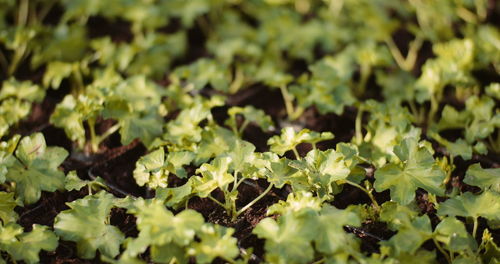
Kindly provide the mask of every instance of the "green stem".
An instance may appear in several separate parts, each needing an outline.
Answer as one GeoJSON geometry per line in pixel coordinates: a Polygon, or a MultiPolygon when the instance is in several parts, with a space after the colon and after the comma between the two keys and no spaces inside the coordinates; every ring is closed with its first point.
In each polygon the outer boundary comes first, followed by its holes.
{"type": "Polygon", "coordinates": [[[361,73],[360,81],[357,87],[356,93],[358,97],[360,97],[365,93],[366,89],[367,82],[369,77],[371,73],[371,66],[368,64],[362,64],[361,67],[361,73]]]}
{"type": "Polygon", "coordinates": [[[74,91],[72,92],[76,95],[81,94],[83,93],[85,88],[82,75],[80,71],[79,66],[75,66],[75,64],[73,67],[72,74],[75,83],[76,91],[74,91]]]}
{"type": "Polygon", "coordinates": [[[8,68],[8,75],[11,76],[15,73],[21,61],[24,56],[27,49],[27,45],[25,44],[23,45],[21,45],[14,53],[13,59],[12,59],[11,63],[8,68]]]}
{"type": "Polygon", "coordinates": [[[240,136],[241,137],[244,131],[249,124],[250,122],[247,120],[246,119],[238,130],[237,132],[238,136],[240,136]]]}
{"type": "Polygon", "coordinates": [[[325,262],[327,260],[324,258],[321,259],[310,264],[321,264],[325,262]]]}
{"type": "Polygon", "coordinates": [[[387,45],[391,54],[399,67],[405,71],[410,71],[414,68],[418,53],[423,43],[424,38],[418,36],[410,43],[408,52],[406,57],[403,57],[400,50],[399,50],[391,37],[384,39],[387,45]]]}
{"type": "Polygon", "coordinates": [[[210,195],[208,196],[207,197],[220,206],[226,209],[227,211],[226,205],[225,205],[210,195]]]}
{"type": "Polygon", "coordinates": [[[245,77],[242,70],[238,67],[236,69],[235,76],[231,84],[230,85],[229,90],[228,90],[230,94],[233,94],[237,92],[242,86],[244,81],[244,77],[245,77]]]}
{"type": "Polygon", "coordinates": [[[362,127],[362,116],[364,109],[362,104],[358,109],[358,110],[355,121],[355,128],[356,140],[356,144],[359,145],[363,142],[362,127]]]}
{"type": "Polygon", "coordinates": [[[233,174],[234,181],[232,189],[232,191],[235,191],[236,190],[238,186],[238,182],[237,178],[238,172],[236,169],[233,174]]]}
{"type": "Polygon", "coordinates": [[[485,5],[487,5],[484,0],[475,0],[475,4],[476,10],[477,15],[480,21],[484,21],[486,19],[487,15],[487,11],[485,7],[485,5]]]}
{"type": "Polygon", "coordinates": [[[38,19],[37,19],[41,24],[45,18],[56,2],[56,1],[53,0],[48,3],[45,3],[42,8],[38,15],[38,19]]]}
{"type": "Polygon", "coordinates": [[[473,219],[473,229],[472,233],[474,240],[476,237],[476,236],[478,225],[478,219],[479,218],[475,217],[473,219]]]}
{"type": "Polygon", "coordinates": [[[111,127],[105,132],[101,135],[96,137],[97,145],[98,145],[104,140],[112,134],[116,132],[116,131],[122,126],[118,123],[111,127]]]}
{"type": "Polygon", "coordinates": [[[95,128],[95,122],[94,118],[91,118],[87,120],[87,125],[88,123],[90,133],[91,151],[94,153],[98,151],[99,147],[99,143],[98,139],[96,135],[95,128]]]}
{"type": "Polygon", "coordinates": [[[368,190],[360,185],[355,183],[348,180],[344,180],[345,182],[346,183],[359,189],[366,193],[372,202],[373,206],[374,206],[376,211],[378,212],[380,211],[380,207],[378,203],[372,193],[368,190]]]}
{"type": "Polygon", "coordinates": [[[295,146],[294,148],[293,146],[292,150],[297,160],[300,160],[301,158],[295,146]]]}
{"type": "Polygon", "coordinates": [[[436,246],[436,247],[442,254],[446,258],[447,262],[451,264],[452,263],[449,255],[442,247],[439,243],[435,238],[432,239],[433,241],[436,246]]]}
{"type": "Polygon", "coordinates": [[[431,104],[430,109],[428,115],[428,126],[429,128],[434,121],[434,118],[436,113],[438,109],[438,107],[439,101],[437,97],[433,94],[430,99],[431,99],[431,104]]]}
{"type": "Polygon", "coordinates": [[[20,0],[19,9],[17,20],[17,26],[22,27],[26,26],[28,20],[29,8],[29,0],[20,0]]]}
{"type": "Polygon", "coordinates": [[[237,189],[239,186],[240,184],[241,186],[241,182],[242,183],[248,178],[241,178],[237,183],[235,188],[237,189]]]}
{"type": "Polygon", "coordinates": [[[262,198],[272,189],[273,185],[272,183],[271,183],[264,192],[262,192],[259,196],[242,208],[237,212],[236,216],[240,215],[242,213],[259,201],[262,198]]]}
{"type": "Polygon", "coordinates": [[[281,93],[284,100],[286,110],[288,118],[291,120],[292,120],[296,119],[293,117],[295,117],[292,99],[286,87],[286,85],[281,85],[280,88],[281,93]]]}

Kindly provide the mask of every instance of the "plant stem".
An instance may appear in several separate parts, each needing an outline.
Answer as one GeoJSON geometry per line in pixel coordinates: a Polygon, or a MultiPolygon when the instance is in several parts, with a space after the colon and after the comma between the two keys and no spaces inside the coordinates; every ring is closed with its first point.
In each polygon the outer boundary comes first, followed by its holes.
{"type": "Polygon", "coordinates": [[[15,51],[11,63],[8,68],[8,70],[7,72],[9,76],[12,76],[16,71],[19,65],[23,58],[27,48],[27,44],[23,44],[15,51]]]}
{"type": "Polygon", "coordinates": [[[234,181],[232,189],[232,191],[235,191],[236,190],[238,186],[238,182],[237,178],[238,172],[236,169],[233,174],[234,181]]]}
{"type": "Polygon", "coordinates": [[[355,121],[355,128],[356,140],[356,144],[359,145],[361,144],[363,140],[362,129],[362,116],[364,109],[362,104],[358,109],[358,110],[355,121]]]}
{"type": "Polygon", "coordinates": [[[348,180],[344,180],[345,182],[346,183],[359,189],[366,193],[369,197],[372,202],[372,203],[375,208],[375,209],[377,212],[380,211],[380,207],[378,203],[371,192],[371,191],[368,190],[360,185],[355,183],[348,180]]]}
{"type": "Polygon", "coordinates": [[[431,104],[430,109],[428,115],[428,126],[429,128],[434,121],[434,118],[436,113],[438,109],[438,107],[439,101],[437,97],[436,99],[436,95],[432,94],[430,100],[431,98],[431,104]]]}
{"type": "Polygon", "coordinates": [[[18,9],[17,26],[22,27],[24,27],[27,23],[29,11],[29,0],[20,0],[19,9],[18,9]]]}
{"type": "Polygon", "coordinates": [[[242,86],[244,81],[244,77],[245,77],[242,70],[238,67],[236,69],[235,76],[231,84],[230,85],[228,92],[231,94],[233,94],[237,92],[242,86]]]}
{"type": "Polygon", "coordinates": [[[272,183],[271,183],[264,192],[262,192],[259,196],[242,208],[236,213],[236,216],[240,215],[242,213],[259,201],[262,198],[272,189],[273,185],[272,183]]]}
{"type": "Polygon", "coordinates": [[[91,151],[93,152],[97,152],[99,148],[99,144],[95,131],[95,122],[94,118],[91,118],[87,120],[87,125],[88,123],[90,133],[91,151]]]}
{"type": "Polygon", "coordinates": [[[423,43],[423,37],[417,36],[414,40],[410,42],[408,52],[406,57],[403,56],[391,37],[388,37],[385,41],[388,47],[391,54],[399,67],[405,71],[410,71],[414,68],[418,53],[423,43]]]}
{"type": "Polygon", "coordinates": [[[226,209],[227,209],[225,205],[210,195],[208,196],[207,197],[220,206],[226,209]]]}
{"type": "Polygon", "coordinates": [[[297,160],[300,160],[301,158],[295,146],[294,148],[293,146],[292,150],[297,160]]]}
{"type": "Polygon", "coordinates": [[[281,85],[280,88],[281,93],[284,100],[286,110],[288,118],[291,120],[294,120],[295,118],[294,110],[293,105],[292,99],[286,87],[286,85],[281,85]]]}
{"type": "Polygon", "coordinates": [[[240,136],[241,137],[244,131],[250,122],[247,120],[245,120],[241,126],[237,131],[238,136],[240,136]]]}
{"type": "Polygon", "coordinates": [[[446,258],[447,262],[451,264],[452,263],[449,255],[441,246],[438,241],[434,238],[432,239],[434,243],[436,246],[436,247],[442,254],[446,258]]]}
{"type": "Polygon", "coordinates": [[[111,127],[105,132],[101,135],[96,137],[99,145],[101,142],[112,134],[116,132],[116,131],[122,126],[118,123],[111,127]]]}
{"type": "Polygon", "coordinates": [[[360,81],[358,85],[356,90],[355,90],[357,97],[360,97],[365,93],[366,89],[367,82],[372,70],[370,65],[368,64],[362,64],[361,66],[360,75],[361,73],[360,81]]]}
{"type": "Polygon", "coordinates": [[[478,225],[478,217],[474,217],[473,220],[473,229],[472,233],[474,240],[476,237],[476,236],[478,225]]]}

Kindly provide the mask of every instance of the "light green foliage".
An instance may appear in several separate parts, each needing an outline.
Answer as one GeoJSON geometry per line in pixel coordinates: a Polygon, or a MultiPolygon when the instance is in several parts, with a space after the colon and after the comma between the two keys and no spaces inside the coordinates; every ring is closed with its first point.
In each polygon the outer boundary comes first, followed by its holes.
{"type": "Polygon", "coordinates": [[[136,167],[133,174],[136,181],[139,186],[143,186],[146,184],[152,188],[163,187],[167,187],[167,179],[168,173],[166,173],[164,167],[165,157],[164,148],[160,148],[140,158],[136,163],[136,167]]]}
{"type": "Polygon", "coordinates": [[[491,220],[500,221],[500,216],[498,213],[500,210],[500,194],[490,191],[486,191],[481,194],[475,195],[469,192],[465,192],[459,196],[449,199],[439,205],[438,215],[459,216],[476,218],[481,217],[491,220]]]}
{"type": "Polygon", "coordinates": [[[100,91],[96,90],[94,94],[90,92],[85,95],[80,95],[76,97],[72,95],[67,95],[60,104],[59,103],[50,118],[51,123],[58,127],[64,128],[65,132],[71,140],[76,141],[79,147],[83,148],[86,141],[84,123],[86,121],[90,125],[94,121],[88,122],[88,120],[95,120],[102,110],[102,105],[104,102],[104,98],[100,91]]]}
{"type": "Polygon", "coordinates": [[[263,219],[255,228],[253,232],[259,237],[266,239],[265,248],[268,253],[265,256],[268,263],[302,263],[313,260],[314,252],[320,252],[329,258],[334,259],[346,259],[353,254],[358,256],[359,244],[352,234],[348,234],[343,230],[343,226],[348,225],[357,226],[361,224],[359,216],[355,213],[347,210],[340,210],[330,206],[325,205],[321,210],[304,207],[294,211],[289,211],[279,217],[277,221],[270,218],[263,219]]]}
{"type": "MultiPolygon", "coordinates": [[[[437,130],[456,129],[464,129],[464,137],[466,142],[471,145],[476,142],[481,143],[485,139],[491,136],[494,131],[500,126],[500,115],[496,109],[495,111],[495,103],[493,99],[487,96],[472,96],[466,100],[466,108],[462,111],[456,111],[453,107],[446,105],[443,110],[441,119],[437,125],[437,130]]],[[[488,141],[490,149],[496,151],[500,145],[492,141],[488,141]]]]}
{"type": "Polygon", "coordinates": [[[40,133],[35,133],[30,136],[22,138],[16,151],[15,156],[9,156],[12,161],[12,165],[8,167],[8,171],[6,175],[7,181],[16,182],[15,192],[17,197],[26,204],[32,204],[39,200],[42,191],[55,191],[64,187],[64,173],[58,168],[68,155],[68,153],[65,149],[58,147],[47,147],[44,136],[40,133]]]}
{"type": "Polygon", "coordinates": [[[332,149],[326,151],[314,150],[310,151],[303,160],[290,162],[290,166],[299,170],[300,172],[299,181],[304,181],[304,183],[291,183],[295,190],[305,189],[309,191],[314,191],[321,199],[331,199],[333,194],[337,191],[336,183],[340,183],[348,177],[351,171],[344,159],[344,155],[332,149]]]}
{"type": "Polygon", "coordinates": [[[476,242],[472,237],[467,231],[465,227],[464,223],[458,220],[454,217],[447,217],[438,224],[435,229],[435,236],[437,241],[441,242],[446,245],[449,250],[455,252],[468,251],[470,252],[466,252],[470,254],[479,247],[476,242]]]}
{"type": "Polygon", "coordinates": [[[215,89],[220,91],[227,92],[229,88],[229,82],[228,84],[229,75],[229,71],[222,66],[217,64],[214,60],[205,59],[201,59],[188,66],[182,67],[177,68],[174,73],[178,79],[185,79],[188,85],[193,85],[195,90],[199,90],[203,88],[209,84],[215,89]]]}
{"type": "Polygon", "coordinates": [[[276,153],[281,156],[286,152],[290,150],[296,150],[296,146],[302,143],[309,143],[314,145],[318,142],[331,139],[334,137],[332,133],[328,132],[319,133],[305,129],[301,130],[297,134],[292,127],[286,127],[281,130],[281,136],[274,136],[269,139],[267,143],[270,147],[271,151],[276,153]]]}
{"type": "Polygon", "coordinates": [[[41,101],[45,95],[45,91],[43,90],[37,85],[29,81],[18,81],[12,77],[11,79],[3,81],[0,91],[0,137],[6,135],[9,130],[9,128],[28,116],[30,112],[32,103],[41,101]]]}
{"type": "Polygon", "coordinates": [[[48,227],[34,224],[30,232],[23,233],[23,228],[15,223],[11,223],[0,226],[0,250],[6,252],[11,256],[13,260],[22,260],[26,263],[40,263],[39,254],[41,250],[50,251],[55,250],[58,244],[58,238],[52,231],[48,230],[48,227]]]}
{"type": "Polygon", "coordinates": [[[0,220],[1,218],[3,224],[6,225],[7,223],[14,222],[18,219],[18,216],[14,209],[16,206],[20,206],[22,205],[18,200],[14,199],[14,193],[0,192],[0,220]]]}
{"type": "Polygon", "coordinates": [[[487,169],[483,169],[479,163],[477,163],[470,166],[467,170],[464,180],[464,182],[470,185],[477,186],[485,190],[489,189],[498,193],[500,193],[500,169],[498,168],[487,169]]]}
{"type": "Polygon", "coordinates": [[[191,254],[195,256],[198,263],[211,263],[217,257],[225,259],[233,259],[239,255],[239,249],[237,245],[237,239],[231,236],[235,230],[216,225],[206,224],[202,226],[198,236],[201,241],[193,243],[189,252],[191,254]]]}
{"type": "Polygon", "coordinates": [[[500,71],[500,32],[494,21],[500,10],[491,0],[251,0],[0,0],[0,263],[34,263],[75,257],[118,264],[167,263],[335,263],[414,264],[444,262],[449,264],[500,263],[500,252],[494,232],[500,227],[500,171],[497,167],[500,150],[500,85],[496,77],[500,71]],[[48,226],[32,225],[33,221],[53,224],[48,226]],[[94,171],[106,178],[94,177],[94,171]]]}
{"type": "Polygon", "coordinates": [[[433,46],[433,50],[436,54],[437,58],[427,61],[423,67],[421,75],[416,84],[417,90],[417,100],[420,102],[431,99],[429,97],[441,98],[443,92],[444,86],[448,84],[469,85],[473,84],[474,80],[469,71],[473,66],[472,62],[474,57],[474,44],[470,39],[456,40],[444,43],[438,43],[433,46]]]}
{"type": "Polygon", "coordinates": [[[414,200],[416,188],[421,188],[433,194],[444,195],[444,190],[442,183],[445,177],[445,173],[437,165],[432,155],[427,148],[419,145],[418,141],[414,138],[407,138],[401,142],[401,144],[395,147],[394,152],[401,162],[398,164],[392,163],[385,165],[374,173],[376,180],[374,184],[375,189],[380,192],[387,189],[391,189],[391,198],[404,206],[414,200]]]}
{"type": "Polygon", "coordinates": [[[253,123],[259,126],[263,131],[269,131],[274,129],[272,120],[270,116],[266,115],[264,111],[256,108],[252,106],[246,106],[244,107],[231,107],[228,111],[229,117],[230,118],[226,120],[225,124],[232,128],[234,131],[238,131],[240,135],[245,129],[248,124],[253,123]],[[238,125],[238,116],[241,116],[245,119],[241,125],[238,125]]]}
{"type": "Polygon", "coordinates": [[[227,185],[235,180],[232,175],[228,173],[229,166],[232,161],[231,157],[222,157],[214,159],[210,164],[206,163],[201,165],[199,169],[195,172],[202,175],[202,177],[196,176],[193,183],[194,191],[198,196],[203,197],[207,197],[211,192],[217,188],[227,189],[227,185]]]}
{"type": "Polygon", "coordinates": [[[105,183],[104,179],[100,177],[96,177],[96,179],[91,181],[87,180],[81,180],[78,176],[76,171],[71,171],[66,175],[65,182],[65,186],[64,188],[68,191],[77,190],[77,191],[86,186],[89,188],[89,193],[92,189],[93,190],[107,189],[108,188],[105,183]]]}
{"type": "Polygon", "coordinates": [[[356,102],[348,83],[354,71],[353,61],[349,61],[349,57],[343,54],[348,52],[341,53],[335,57],[327,57],[309,67],[313,75],[304,84],[292,89],[299,103],[303,107],[308,107],[314,104],[322,114],[329,113],[342,114],[344,110],[344,106],[349,106],[356,102]]]}
{"type": "Polygon", "coordinates": [[[114,257],[120,252],[120,245],[124,239],[124,236],[118,228],[109,224],[109,215],[111,210],[114,206],[115,198],[107,192],[102,191],[97,194],[86,196],[86,197],[67,204],[71,208],[58,214],[55,220],[54,225],[55,232],[64,240],[72,241],[77,243],[77,250],[78,256],[87,259],[93,259],[97,250],[105,256],[114,257]]]}
{"type": "Polygon", "coordinates": [[[402,225],[399,229],[399,232],[395,235],[388,241],[383,244],[389,245],[395,249],[395,255],[400,255],[401,253],[405,253],[414,254],[417,250],[424,242],[432,237],[432,228],[430,222],[430,220],[427,215],[422,215],[424,216],[417,217],[412,221],[402,225]]]}

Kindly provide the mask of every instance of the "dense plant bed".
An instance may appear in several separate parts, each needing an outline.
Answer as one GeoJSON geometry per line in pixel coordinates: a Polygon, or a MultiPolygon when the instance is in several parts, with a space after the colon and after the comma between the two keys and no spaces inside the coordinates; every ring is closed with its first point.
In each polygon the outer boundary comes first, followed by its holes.
{"type": "Polygon", "coordinates": [[[500,7],[495,0],[410,0],[406,1],[345,0],[0,0],[0,263],[392,263],[498,263],[500,231],[500,34],[498,21],[500,7]]]}

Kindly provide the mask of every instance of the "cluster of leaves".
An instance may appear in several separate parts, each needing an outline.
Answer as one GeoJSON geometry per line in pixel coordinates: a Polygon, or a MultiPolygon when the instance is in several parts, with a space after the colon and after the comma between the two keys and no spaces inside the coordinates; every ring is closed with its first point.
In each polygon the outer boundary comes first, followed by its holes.
{"type": "Polygon", "coordinates": [[[113,263],[211,263],[215,261],[242,263],[259,260],[272,263],[400,263],[432,262],[463,263],[500,263],[498,232],[500,225],[500,109],[500,32],[491,21],[500,12],[493,1],[480,0],[404,1],[363,0],[257,0],[249,1],[227,0],[0,0],[0,262],[40,263],[40,251],[54,251],[62,241],[73,241],[77,257],[113,263]],[[148,196],[116,198],[116,188],[100,176],[85,180],[66,158],[89,157],[103,153],[112,134],[125,146],[136,140],[148,149],[129,173],[138,185],[148,189],[148,196]],[[76,192],[81,196],[56,215],[51,226],[36,224],[22,227],[19,213],[43,200],[44,192],[76,192]],[[339,131],[318,131],[306,126],[311,114],[336,117],[356,112],[350,140],[331,145],[339,131]],[[256,216],[251,234],[264,240],[264,254],[258,256],[236,239],[237,223],[254,206],[268,206],[266,215],[256,216]],[[277,88],[284,106],[271,116],[252,105],[231,104],[238,97],[243,97],[264,86],[271,98],[277,88]],[[27,130],[22,126],[45,114],[46,124],[64,132],[73,145],[69,149],[47,145],[52,134],[27,130]],[[223,225],[208,222],[188,204],[193,200],[222,208],[227,216],[223,225]],[[110,220],[116,210],[135,219],[135,236],[110,220]],[[367,202],[349,200],[350,206],[333,206],[357,189],[367,202]],[[376,242],[367,242],[364,235],[372,223],[384,227],[380,235],[369,234],[376,242]],[[258,130],[268,146],[259,146],[248,133],[258,130]],[[279,189],[288,196],[271,205],[268,198],[279,189]],[[43,113],[47,104],[55,107],[52,112],[43,113]],[[371,243],[372,250],[363,249],[363,243],[371,243]],[[244,192],[250,188],[258,190],[255,195],[244,192]]]}

